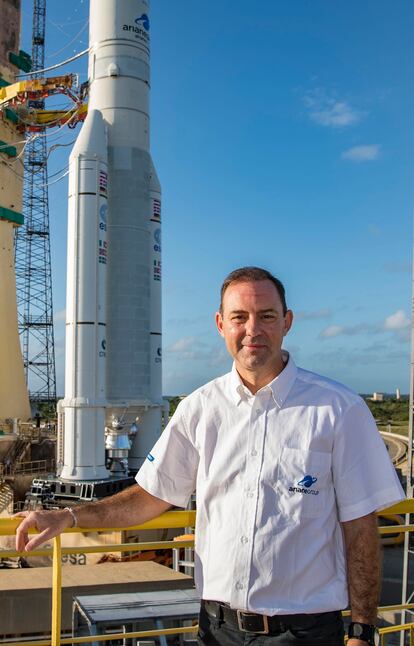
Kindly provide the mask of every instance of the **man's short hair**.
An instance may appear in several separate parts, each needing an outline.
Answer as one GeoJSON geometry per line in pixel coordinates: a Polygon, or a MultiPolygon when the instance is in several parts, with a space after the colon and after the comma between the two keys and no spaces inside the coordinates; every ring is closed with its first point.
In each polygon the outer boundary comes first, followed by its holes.
{"type": "Polygon", "coordinates": [[[220,312],[223,313],[223,300],[224,294],[230,284],[240,282],[256,282],[266,280],[271,281],[275,286],[281,301],[283,309],[283,314],[285,315],[287,311],[287,307],[285,293],[285,289],[281,281],[265,269],[252,266],[246,266],[232,271],[225,279],[221,287],[220,312]]]}

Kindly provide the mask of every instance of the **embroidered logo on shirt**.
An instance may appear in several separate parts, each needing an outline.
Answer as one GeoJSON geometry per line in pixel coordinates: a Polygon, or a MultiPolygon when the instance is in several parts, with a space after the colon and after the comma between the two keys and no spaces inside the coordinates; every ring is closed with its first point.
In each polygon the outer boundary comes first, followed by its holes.
{"type": "Polygon", "coordinates": [[[302,480],[298,482],[298,485],[308,487],[306,488],[310,488],[317,480],[317,478],[310,475],[306,475],[302,480]]]}
{"type": "Polygon", "coordinates": [[[310,488],[317,482],[317,478],[313,476],[309,475],[305,475],[303,479],[299,481],[295,487],[291,486],[289,488],[289,492],[293,493],[308,494],[319,495],[319,490],[310,488]]]}
{"type": "Polygon", "coordinates": [[[147,455],[147,459],[151,462],[153,462],[155,460],[154,456],[150,453],[147,455]]]}

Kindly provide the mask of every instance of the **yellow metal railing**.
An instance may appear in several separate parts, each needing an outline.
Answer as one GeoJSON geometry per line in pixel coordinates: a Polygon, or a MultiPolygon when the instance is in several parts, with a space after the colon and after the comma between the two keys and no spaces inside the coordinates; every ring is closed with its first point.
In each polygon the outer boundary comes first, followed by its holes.
{"type": "MultiPolygon", "coordinates": [[[[69,554],[110,552],[119,551],[142,551],[171,548],[190,547],[194,545],[194,540],[172,541],[157,541],[134,543],[123,543],[76,547],[62,547],[60,536],[53,538],[53,547],[34,550],[30,552],[30,556],[52,556],[53,560],[52,591],[52,616],[51,635],[50,639],[19,642],[12,642],[0,641],[1,646],[57,646],[64,644],[86,643],[96,641],[104,641],[118,639],[153,637],[158,636],[197,632],[197,626],[147,631],[136,631],[132,633],[126,633],[103,635],[96,637],[61,638],[61,608],[62,594],[61,590],[62,576],[62,556],[69,554]]],[[[174,529],[188,527],[195,527],[196,511],[175,511],[165,513],[157,518],[137,526],[113,528],[89,528],[85,530],[78,528],[67,529],[64,533],[79,533],[83,531],[92,532],[133,530],[174,529]]],[[[22,519],[16,518],[0,519],[0,536],[13,536],[22,519]]],[[[0,558],[11,558],[21,556],[27,556],[27,553],[0,549],[0,558]]]]}
{"type": "MultiPolygon", "coordinates": [[[[172,548],[190,547],[194,546],[194,540],[160,541],[133,543],[123,543],[76,547],[62,547],[60,536],[53,538],[53,547],[34,550],[29,553],[33,556],[53,556],[52,611],[51,638],[18,642],[0,641],[0,646],[57,646],[69,644],[80,644],[101,641],[150,638],[154,637],[197,632],[197,626],[116,633],[94,636],[61,638],[62,556],[69,554],[109,552],[120,551],[125,552],[172,548]]],[[[89,528],[85,531],[80,528],[70,528],[64,533],[71,533],[107,531],[170,529],[189,527],[195,527],[196,511],[174,511],[165,513],[157,518],[137,526],[114,528],[89,528]]],[[[414,646],[414,622],[380,628],[381,646],[386,645],[385,636],[394,633],[408,631],[410,638],[410,646],[414,646]]],[[[381,512],[379,516],[389,517],[414,513],[414,499],[408,499],[381,512]]],[[[21,520],[19,518],[0,519],[0,536],[13,536],[21,520]]],[[[379,535],[396,534],[414,530],[414,525],[408,523],[404,525],[398,524],[394,526],[379,527],[379,535]]],[[[377,612],[414,610],[414,603],[380,607],[377,612]]],[[[28,555],[14,550],[0,550],[0,559],[28,555]]],[[[350,611],[344,611],[343,616],[349,616],[350,611]]]]}

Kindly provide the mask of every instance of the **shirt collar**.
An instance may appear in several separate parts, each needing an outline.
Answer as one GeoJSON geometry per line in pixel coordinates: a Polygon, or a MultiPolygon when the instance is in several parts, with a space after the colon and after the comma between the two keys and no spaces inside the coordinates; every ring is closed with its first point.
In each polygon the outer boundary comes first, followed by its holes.
{"type": "MultiPolygon", "coordinates": [[[[263,388],[270,388],[275,403],[281,408],[288,395],[291,388],[296,378],[297,372],[297,368],[290,354],[286,351],[282,349],[282,356],[285,366],[281,373],[277,376],[268,384],[263,388]]],[[[237,406],[243,400],[252,395],[243,383],[236,369],[234,362],[232,368],[230,375],[230,386],[232,395],[237,406]]]]}

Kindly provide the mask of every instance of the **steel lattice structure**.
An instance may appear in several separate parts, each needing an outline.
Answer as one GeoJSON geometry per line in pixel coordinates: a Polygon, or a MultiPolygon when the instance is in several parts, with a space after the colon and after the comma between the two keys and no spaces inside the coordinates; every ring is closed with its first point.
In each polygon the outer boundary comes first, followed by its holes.
{"type": "MultiPolygon", "coordinates": [[[[48,187],[47,148],[43,127],[36,138],[31,137],[26,146],[24,162],[24,178],[23,201],[24,225],[16,230],[15,249],[16,280],[19,323],[25,372],[31,401],[56,403],[56,385],[53,314],[50,245],[48,187]]],[[[33,71],[44,69],[45,24],[46,18],[46,0],[34,0],[32,38],[32,51],[33,71]]],[[[44,109],[44,100],[28,102],[29,107],[44,109]]],[[[42,77],[40,73],[31,78],[42,77]]]]}

